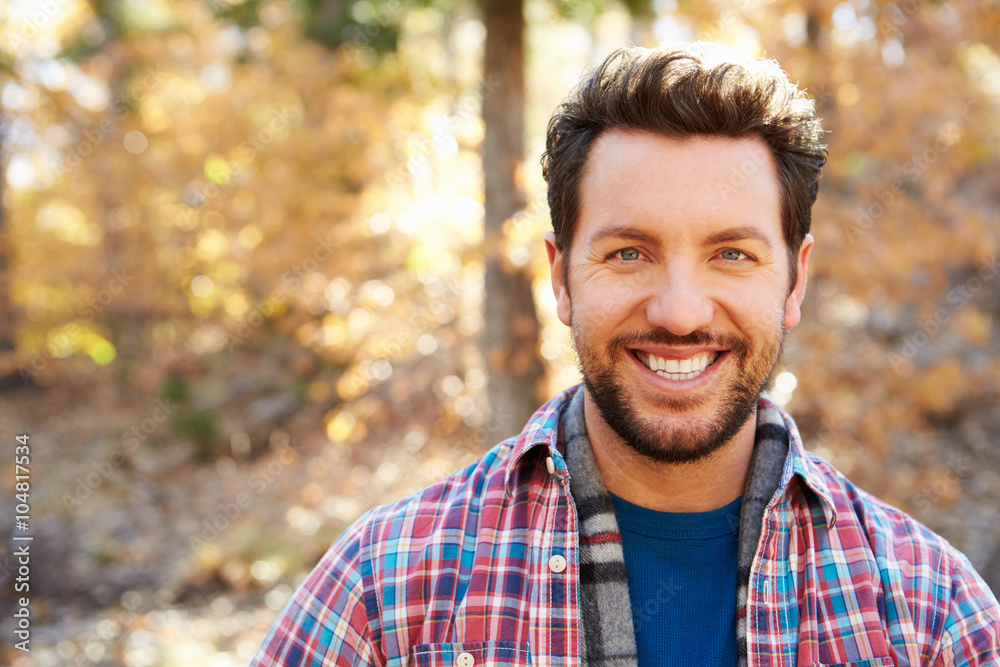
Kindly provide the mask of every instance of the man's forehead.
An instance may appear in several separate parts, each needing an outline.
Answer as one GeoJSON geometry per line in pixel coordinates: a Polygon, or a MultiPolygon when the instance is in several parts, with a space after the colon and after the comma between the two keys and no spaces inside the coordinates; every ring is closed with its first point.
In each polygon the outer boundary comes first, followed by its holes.
{"type": "Polygon", "coordinates": [[[580,229],[577,237],[591,243],[614,234],[624,237],[656,236],[663,223],[675,234],[677,223],[684,223],[681,229],[688,235],[708,237],[725,233],[732,237],[767,238],[772,246],[781,236],[781,189],[767,144],[757,136],[736,138],[700,135],[678,139],[656,133],[615,130],[604,134],[596,140],[584,170],[580,193],[580,229]]]}
{"type": "Polygon", "coordinates": [[[776,176],[774,160],[768,145],[759,135],[749,135],[738,137],[710,134],[698,134],[679,137],[647,130],[613,129],[604,132],[595,139],[583,170],[583,179],[601,163],[612,162],[619,166],[644,161],[659,154],[665,157],[675,157],[678,161],[664,165],[673,175],[681,175],[690,172],[690,164],[682,160],[704,156],[708,164],[722,170],[729,181],[729,190],[738,189],[749,177],[776,176]]]}

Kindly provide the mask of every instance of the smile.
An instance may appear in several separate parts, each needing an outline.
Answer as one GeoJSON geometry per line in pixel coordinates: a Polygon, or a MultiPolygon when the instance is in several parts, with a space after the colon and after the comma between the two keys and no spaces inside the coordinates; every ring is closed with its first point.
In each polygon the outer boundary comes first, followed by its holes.
{"type": "Polygon", "coordinates": [[[633,350],[635,357],[652,371],[665,378],[672,380],[687,380],[695,378],[702,374],[706,368],[716,361],[720,355],[719,351],[701,353],[682,359],[671,359],[660,357],[638,350],[633,350]]]}

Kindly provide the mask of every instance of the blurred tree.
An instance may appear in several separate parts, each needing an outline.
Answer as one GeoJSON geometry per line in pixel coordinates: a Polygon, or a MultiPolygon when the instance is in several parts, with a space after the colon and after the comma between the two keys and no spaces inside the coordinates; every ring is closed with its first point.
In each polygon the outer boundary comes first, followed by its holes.
{"type": "MultiPolygon", "coordinates": [[[[537,351],[539,331],[532,287],[533,278],[524,267],[514,266],[504,255],[504,225],[526,205],[520,169],[524,158],[524,23],[523,0],[482,0],[479,6],[486,32],[482,82],[482,114],[485,130],[482,146],[482,169],[484,177],[484,237],[482,254],[485,262],[484,321],[483,348],[489,376],[487,391],[490,414],[489,425],[492,439],[497,440],[516,434],[538,405],[544,369],[537,351]]],[[[345,3],[338,0],[311,0],[303,4],[309,36],[333,47],[351,41],[379,51],[395,48],[395,41],[376,31],[375,39],[368,38],[365,26],[354,22],[352,9],[358,3],[345,3]]],[[[376,13],[398,3],[384,2],[371,5],[376,13]]],[[[444,0],[438,0],[441,9],[451,9],[454,3],[444,0]]]]}
{"type": "Polygon", "coordinates": [[[485,326],[483,342],[489,378],[488,397],[495,439],[502,439],[517,434],[538,405],[538,388],[544,373],[537,351],[539,332],[532,287],[533,279],[526,271],[511,264],[504,252],[504,225],[526,205],[520,170],[524,157],[524,25],[523,0],[481,0],[481,9],[486,32],[483,73],[484,89],[482,112],[485,128],[482,154],[485,183],[484,247],[485,265],[485,326]]]}
{"type": "MultiPolygon", "coordinates": [[[[0,203],[0,392],[22,386],[22,380],[17,370],[19,363],[16,352],[15,337],[15,318],[10,297],[10,276],[8,256],[9,248],[4,206],[0,203]]],[[[0,162],[2,162],[3,131],[7,125],[0,114],[0,162]]],[[[0,165],[0,202],[3,202],[3,193],[5,181],[5,173],[0,165]]],[[[0,90],[4,84],[4,77],[0,74],[0,90]]]]}

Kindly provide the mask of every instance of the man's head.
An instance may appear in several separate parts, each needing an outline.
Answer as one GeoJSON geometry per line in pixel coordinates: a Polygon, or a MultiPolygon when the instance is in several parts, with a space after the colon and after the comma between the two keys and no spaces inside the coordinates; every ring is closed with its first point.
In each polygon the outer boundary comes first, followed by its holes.
{"type": "MultiPolygon", "coordinates": [[[[542,159],[543,174],[548,183],[548,199],[557,248],[568,256],[579,216],[580,181],[594,142],[605,132],[616,129],[653,132],[677,139],[701,135],[731,137],[759,137],[766,143],[783,191],[781,218],[785,242],[794,271],[794,258],[811,225],[811,207],[817,196],[818,180],[827,155],[813,102],[794,86],[775,61],[747,59],[731,49],[710,43],[695,43],[684,49],[621,48],[610,55],[598,69],[588,75],[567,102],[561,105],[549,122],[545,154],[542,159]]],[[[735,178],[754,178],[761,165],[733,165],[735,178]]],[[[789,278],[790,285],[796,281],[794,273],[789,278]]]]}
{"type": "Polygon", "coordinates": [[[798,323],[812,238],[807,234],[818,174],[826,152],[817,142],[821,131],[809,105],[773,64],[727,63],[708,65],[690,53],[632,50],[618,52],[590,77],[551,122],[545,166],[555,233],[546,237],[559,316],[572,328],[588,394],[607,428],[629,447],[652,460],[674,463],[696,461],[711,455],[745,428],[780,356],[785,331],[798,323]]]}

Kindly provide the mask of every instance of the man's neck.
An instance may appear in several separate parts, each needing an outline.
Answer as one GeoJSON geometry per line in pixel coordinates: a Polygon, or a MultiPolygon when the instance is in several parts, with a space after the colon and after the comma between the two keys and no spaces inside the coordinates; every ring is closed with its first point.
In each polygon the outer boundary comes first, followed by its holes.
{"type": "Polygon", "coordinates": [[[743,495],[754,445],[756,429],[756,410],[732,439],[709,457],[693,463],[667,464],[653,461],[632,449],[605,422],[588,394],[585,398],[584,413],[587,432],[600,473],[609,492],[634,504],[651,509],[668,512],[698,512],[714,510],[726,505],[743,495]]]}

